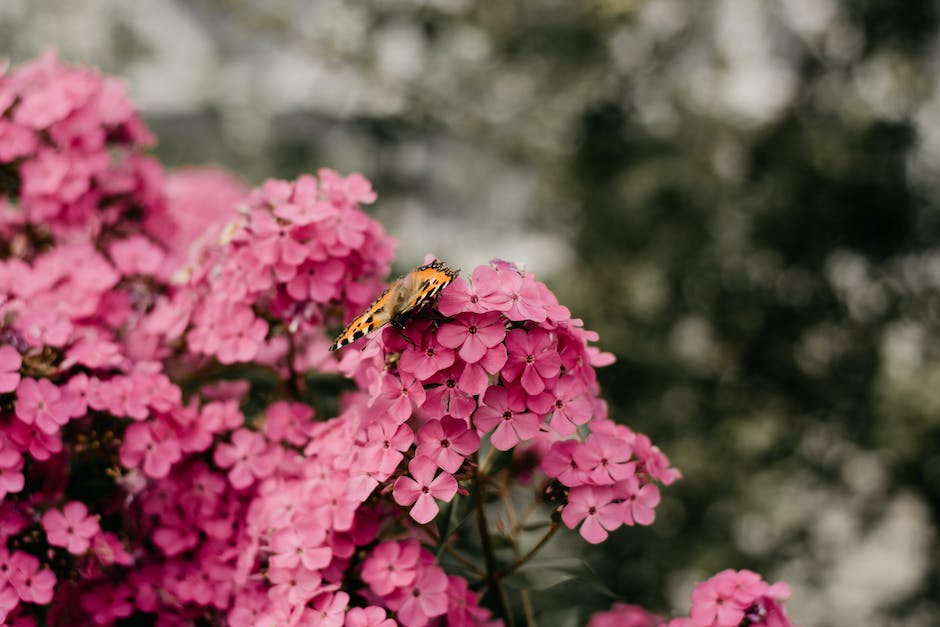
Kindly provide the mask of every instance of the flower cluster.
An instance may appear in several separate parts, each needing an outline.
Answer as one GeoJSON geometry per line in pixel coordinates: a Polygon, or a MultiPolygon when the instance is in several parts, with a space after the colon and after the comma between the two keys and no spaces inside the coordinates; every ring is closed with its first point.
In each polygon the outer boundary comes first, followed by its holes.
{"type": "Polygon", "coordinates": [[[793,623],[789,619],[781,603],[790,596],[789,586],[784,583],[767,584],[758,574],[748,570],[735,571],[728,569],[697,585],[692,593],[692,606],[689,618],[675,618],[667,621],[636,606],[618,602],[610,611],[597,613],[592,617],[589,627],[792,627],[793,623]]]}
{"type": "Polygon", "coordinates": [[[330,170],[321,169],[317,178],[306,174],[294,182],[270,180],[247,197],[239,217],[227,225],[217,242],[206,242],[187,273],[185,287],[159,303],[147,326],[171,341],[183,336],[191,353],[213,356],[222,363],[286,360],[288,369],[306,369],[323,360],[325,341],[323,326],[335,311],[361,309],[371,300],[388,271],[394,245],[378,223],[366,216],[358,206],[376,199],[368,181],[356,173],[345,178],[330,170]]]}
{"type": "Polygon", "coordinates": [[[19,235],[28,234],[82,241],[132,227],[156,237],[173,235],[162,193],[162,170],[157,162],[140,151],[154,141],[127,96],[124,84],[114,78],[104,78],[90,69],[64,66],[51,52],[36,61],[5,73],[0,67],[0,231],[14,248],[28,243],[19,235]]]}
{"type": "MultiPolygon", "coordinates": [[[[394,243],[360,207],[376,198],[367,180],[326,170],[291,181],[269,181],[251,192],[220,171],[196,170],[167,175],[141,151],[152,139],[117,82],[47,57],[15,70],[0,69],[0,389],[0,620],[6,624],[117,624],[125,619],[159,624],[304,625],[367,627],[500,624],[495,555],[461,554],[457,526],[441,525],[441,503],[476,507],[478,532],[487,538],[486,505],[495,485],[534,484],[550,535],[561,522],[596,543],[620,525],[651,524],[660,489],[680,476],[648,438],[608,419],[594,371],[613,359],[589,344],[597,339],[531,274],[501,260],[476,269],[381,332],[332,355],[328,332],[364,309],[381,292],[394,243]],[[457,572],[441,555],[455,555],[466,568],[457,572]]],[[[723,572],[696,590],[690,625],[787,624],[780,605],[785,589],[723,572]]]]}

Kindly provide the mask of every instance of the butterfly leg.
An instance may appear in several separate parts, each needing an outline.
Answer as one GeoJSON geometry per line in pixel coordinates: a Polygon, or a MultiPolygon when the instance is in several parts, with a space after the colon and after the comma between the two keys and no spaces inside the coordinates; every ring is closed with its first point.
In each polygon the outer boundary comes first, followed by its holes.
{"type": "Polygon", "coordinates": [[[412,348],[417,348],[417,346],[413,339],[410,338],[405,332],[403,323],[399,321],[394,320],[391,322],[391,326],[396,329],[401,336],[410,344],[412,348]]]}

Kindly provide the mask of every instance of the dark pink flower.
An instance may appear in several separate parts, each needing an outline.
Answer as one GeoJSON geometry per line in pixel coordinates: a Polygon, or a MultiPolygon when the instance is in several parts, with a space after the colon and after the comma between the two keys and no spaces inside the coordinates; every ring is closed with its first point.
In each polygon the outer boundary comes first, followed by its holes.
{"type": "Polygon", "coordinates": [[[429,337],[418,345],[409,346],[402,354],[399,365],[400,370],[413,374],[416,379],[425,381],[438,372],[447,368],[455,362],[455,351],[437,343],[433,338],[429,337]]]}
{"type": "Polygon", "coordinates": [[[22,601],[42,605],[50,603],[53,597],[56,578],[51,570],[42,568],[39,560],[35,557],[17,550],[10,558],[10,566],[9,581],[22,601]]]}
{"type": "Polygon", "coordinates": [[[502,371],[503,378],[507,381],[515,381],[519,379],[523,388],[530,394],[538,394],[546,388],[545,380],[556,378],[560,373],[561,360],[556,348],[554,335],[544,329],[537,328],[527,332],[521,329],[514,329],[507,334],[506,345],[509,357],[502,371]]]}
{"type": "MultiPolygon", "coordinates": [[[[455,366],[439,373],[430,379],[430,383],[434,383],[438,385],[427,390],[425,403],[421,406],[433,416],[439,416],[450,415],[457,418],[469,418],[477,405],[476,401],[472,395],[462,389],[457,383],[464,368],[455,366]]],[[[485,381],[482,387],[485,391],[485,381]]]]}
{"type": "Polygon", "coordinates": [[[579,466],[574,453],[581,447],[581,443],[576,440],[563,440],[559,442],[553,442],[551,447],[542,459],[542,470],[549,476],[559,480],[562,484],[571,488],[575,486],[584,485],[587,481],[588,475],[587,471],[579,466]]]}
{"type": "Polygon", "coordinates": [[[562,435],[571,435],[576,431],[576,426],[587,423],[592,415],[592,405],[585,393],[586,391],[582,383],[577,378],[566,376],[559,379],[551,392],[552,396],[550,409],[552,413],[550,424],[553,429],[562,435]]]}
{"type": "Polygon", "coordinates": [[[393,495],[395,502],[403,506],[415,504],[410,511],[411,516],[417,523],[424,524],[431,521],[440,511],[435,499],[450,501],[457,492],[457,483],[452,475],[445,472],[435,475],[438,468],[436,463],[427,457],[415,457],[409,464],[409,470],[410,476],[399,477],[394,484],[393,495]]]}
{"type": "Polygon", "coordinates": [[[466,457],[478,450],[480,443],[479,435],[471,429],[466,420],[449,417],[445,417],[440,420],[429,420],[419,431],[417,435],[418,445],[415,455],[429,457],[443,470],[450,473],[455,473],[462,465],[466,457]]]}
{"type": "Polygon", "coordinates": [[[65,505],[61,511],[57,509],[50,509],[43,515],[42,522],[49,544],[66,548],[68,552],[79,555],[87,551],[91,544],[91,539],[100,532],[100,526],[96,517],[89,515],[87,508],[83,502],[71,501],[65,505]]]}
{"type": "Polygon", "coordinates": [[[526,411],[526,403],[520,391],[499,386],[490,386],[485,393],[482,403],[473,415],[473,423],[481,433],[493,432],[490,437],[491,445],[500,450],[508,450],[520,442],[533,438],[539,431],[538,417],[526,411]]]}

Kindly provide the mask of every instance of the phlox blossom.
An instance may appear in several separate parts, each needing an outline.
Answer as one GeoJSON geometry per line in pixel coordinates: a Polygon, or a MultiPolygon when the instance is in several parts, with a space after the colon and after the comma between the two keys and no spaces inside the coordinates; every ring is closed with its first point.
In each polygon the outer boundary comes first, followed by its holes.
{"type": "Polygon", "coordinates": [[[609,532],[619,527],[623,522],[624,517],[622,504],[615,502],[615,496],[613,491],[610,487],[602,486],[597,487],[586,485],[572,488],[569,493],[568,503],[562,512],[562,520],[568,528],[573,529],[580,524],[580,534],[584,539],[593,544],[603,542],[607,537],[609,532]]]}
{"type": "Polygon", "coordinates": [[[89,514],[87,508],[83,502],[71,501],[64,506],[61,511],[57,509],[50,509],[43,515],[42,522],[49,544],[66,548],[69,552],[78,555],[82,554],[90,547],[92,538],[101,531],[97,518],[89,514]]]}
{"type": "Polygon", "coordinates": [[[467,421],[457,418],[446,416],[440,420],[429,420],[419,431],[417,436],[418,444],[416,455],[429,457],[443,470],[450,473],[455,473],[462,465],[466,457],[479,449],[480,441],[479,435],[473,430],[469,428],[467,421]]]}
{"type": "Polygon", "coordinates": [[[20,381],[20,376],[19,372],[22,362],[20,354],[16,349],[9,345],[2,345],[0,348],[0,393],[7,393],[15,390],[20,381]]]}
{"type": "Polygon", "coordinates": [[[417,540],[409,540],[401,542],[382,542],[375,547],[363,563],[362,572],[362,579],[371,587],[372,591],[381,596],[386,596],[398,588],[411,585],[416,578],[421,550],[417,540]]]}
{"type": "Polygon", "coordinates": [[[411,516],[417,523],[424,524],[429,522],[437,515],[439,508],[435,499],[450,501],[457,492],[457,483],[453,476],[445,471],[435,476],[438,467],[434,461],[426,457],[415,457],[409,464],[409,470],[410,476],[406,475],[398,478],[393,486],[393,496],[396,503],[403,506],[415,504],[410,511],[411,516]]]}
{"type": "Polygon", "coordinates": [[[516,388],[507,388],[495,385],[488,388],[480,405],[473,415],[473,423],[482,434],[492,431],[490,439],[493,446],[500,450],[508,450],[520,442],[533,438],[539,431],[539,421],[536,415],[526,411],[526,403],[521,391],[516,388]]]}
{"type": "Polygon", "coordinates": [[[48,435],[55,434],[61,426],[67,423],[70,417],[69,406],[63,399],[60,389],[47,379],[23,378],[17,388],[16,415],[23,423],[35,426],[48,435]]]}

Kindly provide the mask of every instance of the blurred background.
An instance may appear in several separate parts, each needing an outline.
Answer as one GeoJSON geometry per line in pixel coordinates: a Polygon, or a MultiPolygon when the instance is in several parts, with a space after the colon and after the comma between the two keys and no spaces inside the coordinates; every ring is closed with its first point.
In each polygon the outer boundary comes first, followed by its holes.
{"type": "MultiPolygon", "coordinates": [[[[653,438],[686,476],[666,494],[653,527],[621,530],[597,550],[568,535],[560,548],[586,556],[605,585],[623,599],[660,611],[686,611],[693,582],[726,567],[751,568],[794,586],[790,615],[802,625],[940,625],[940,575],[936,532],[940,523],[940,57],[937,3],[924,0],[720,0],[524,0],[476,3],[469,0],[148,0],[1,0],[0,54],[20,63],[54,46],[62,58],[126,77],[133,97],[161,142],[155,151],[166,165],[221,164],[255,185],[268,176],[287,178],[325,166],[367,175],[380,195],[373,212],[400,241],[399,271],[415,266],[429,251],[467,270],[496,256],[517,261],[538,274],[619,359],[600,375],[614,417],[653,438]]],[[[586,614],[613,602],[595,586],[567,583],[535,597],[542,625],[583,624],[586,614]]]]}

